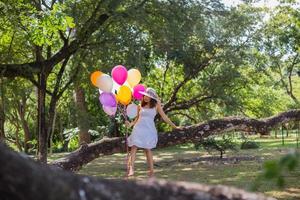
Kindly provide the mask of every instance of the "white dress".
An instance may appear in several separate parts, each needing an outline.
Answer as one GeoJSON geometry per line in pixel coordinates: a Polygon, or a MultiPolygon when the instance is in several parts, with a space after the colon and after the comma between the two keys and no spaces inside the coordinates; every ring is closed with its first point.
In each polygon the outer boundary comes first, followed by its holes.
{"type": "Polygon", "coordinates": [[[156,107],[152,108],[144,108],[142,106],[139,112],[139,118],[136,124],[134,125],[132,133],[127,140],[129,148],[130,147],[134,145],[140,148],[147,149],[151,149],[156,147],[158,139],[157,132],[154,121],[154,119],[157,113],[156,112],[156,107]]]}

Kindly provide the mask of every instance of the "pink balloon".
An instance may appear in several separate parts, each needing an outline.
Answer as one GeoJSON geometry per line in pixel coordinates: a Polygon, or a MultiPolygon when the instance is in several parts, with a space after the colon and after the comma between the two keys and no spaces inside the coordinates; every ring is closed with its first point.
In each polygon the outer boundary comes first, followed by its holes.
{"type": "Polygon", "coordinates": [[[117,103],[115,95],[112,93],[102,92],[99,97],[99,99],[102,105],[112,107],[116,107],[117,103]]]}
{"type": "Polygon", "coordinates": [[[138,100],[141,100],[143,97],[142,93],[141,95],[140,92],[144,92],[146,91],[146,87],[144,85],[140,84],[136,85],[133,89],[133,97],[138,100]]]}
{"type": "Polygon", "coordinates": [[[117,107],[104,106],[103,104],[102,108],[103,107],[104,112],[110,116],[114,116],[117,110],[117,107]]]}
{"type": "Polygon", "coordinates": [[[112,70],[111,74],[114,81],[120,85],[123,85],[127,79],[128,73],[127,74],[127,70],[124,66],[120,65],[116,65],[118,66],[115,66],[112,70]]]}

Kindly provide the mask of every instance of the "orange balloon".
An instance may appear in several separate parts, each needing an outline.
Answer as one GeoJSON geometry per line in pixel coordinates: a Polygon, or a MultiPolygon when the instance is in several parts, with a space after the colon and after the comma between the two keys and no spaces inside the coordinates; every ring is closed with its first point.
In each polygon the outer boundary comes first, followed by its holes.
{"type": "Polygon", "coordinates": [[[97,78],[101,76],[103,73],[100,71],[96,71],[92,73],[90,78],[93,85],[97,87],[97,78]]]}

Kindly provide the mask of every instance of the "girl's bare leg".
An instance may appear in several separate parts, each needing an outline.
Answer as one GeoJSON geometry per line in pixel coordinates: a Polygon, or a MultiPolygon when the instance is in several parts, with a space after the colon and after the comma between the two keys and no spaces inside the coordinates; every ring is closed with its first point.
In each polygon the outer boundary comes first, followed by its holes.
{"type": "Polygon", "coordinates": [[[132,146],[130,152],[130,156],[128,160],[129,163],[128,164],[129,167],[128,176],[133,176],[134,174],[134,164],[136,156],[137,148],[136,146],[132,146]]]}
{"type": "Polygon", "coordinates": [[[149,169],[148,175],[150,176],[148,177],[152,177],[154,175],[154,171],[153,156],[152,151],[149,149],[145,149],[145,152],[146,156],[149,169]]]}

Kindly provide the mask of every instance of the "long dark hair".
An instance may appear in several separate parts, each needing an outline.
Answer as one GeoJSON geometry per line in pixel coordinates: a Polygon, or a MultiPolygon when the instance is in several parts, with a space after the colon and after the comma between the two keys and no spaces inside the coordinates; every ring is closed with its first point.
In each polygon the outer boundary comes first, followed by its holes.
{"type": "MultiPolygon", "coordinates": [[[[154,108],[156,106],[157,102],[155,99],[151,98],[150,103],[149,101],[149,106],[150,108],[154,108]]],[[[141,102],[141,107],[143,107],[147,105],[147,102],[144,101],[144,96],[141,102]]]]}

